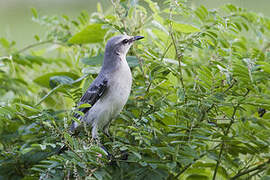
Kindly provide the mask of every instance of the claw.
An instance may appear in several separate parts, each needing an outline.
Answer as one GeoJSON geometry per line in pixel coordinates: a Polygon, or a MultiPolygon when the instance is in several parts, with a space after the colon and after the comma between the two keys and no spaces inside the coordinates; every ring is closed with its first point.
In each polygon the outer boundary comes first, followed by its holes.
{"type": "Polygon", "coordinates": [[[107,156],[107,157],[111,162],[114,158],[114,156],[110,153],[109,152],[105,147],[106,146],[100,145],[101,148],[106,152],[107,156]]]}

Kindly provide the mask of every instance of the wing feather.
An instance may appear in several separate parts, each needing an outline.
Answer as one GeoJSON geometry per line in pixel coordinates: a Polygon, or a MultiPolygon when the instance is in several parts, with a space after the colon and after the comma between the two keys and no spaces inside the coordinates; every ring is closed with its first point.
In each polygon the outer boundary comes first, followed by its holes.
{"type": "MultiPolygon", "coordinates": [[[[93,82],[81,98],[78,104],[78,106],[82,105],[83,104],[87,104],[91,105],[90,107],[78,108],[77,110],[82,112],[85,114],[89,111],[94,104],[100,99],[105,92],[107,88],[108,84],[108,80],[106,77],[98,76],[93,82]]],[[[75,113],[74,116],[75,118],[80,119],[82,118],[80,114],[79,113],[75,113]]],[[[71,126],[71,130],[73,130],[76,128],[74,122],[73,122],[71,126]]]]}

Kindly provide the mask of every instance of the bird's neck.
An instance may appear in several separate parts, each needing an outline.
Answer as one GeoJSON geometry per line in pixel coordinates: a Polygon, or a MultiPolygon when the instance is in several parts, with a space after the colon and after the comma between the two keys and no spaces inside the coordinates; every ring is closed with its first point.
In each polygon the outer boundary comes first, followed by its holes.
{"type": "Polygon", "coordinates": [[[111,54],[105,53],[102,68],[104,71],[113,72],[115,71],[127,64],[126,60],[126,56],[125,54],[123,55],[118,54],[114,53],[116,54],[111,54]]]}

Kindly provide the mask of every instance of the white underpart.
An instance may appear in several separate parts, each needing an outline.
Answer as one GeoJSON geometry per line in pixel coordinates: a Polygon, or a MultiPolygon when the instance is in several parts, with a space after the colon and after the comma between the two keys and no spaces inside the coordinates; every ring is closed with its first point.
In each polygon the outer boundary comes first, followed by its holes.
{"type": "Polygon", "coordinates": [[[131,90],[132,81],[132,77],[131,72],[125,57],[121,57],[121,62],[119,68],[115,71],[109,74],[109,78],[107,90],[103,95],[91,108],[88,112],[83,119],[83,121],[92,126],[92,138],[98,138],[98,130],[102,130],[107,133],[110,122],[120,113],[127,101],[131,90]]]}

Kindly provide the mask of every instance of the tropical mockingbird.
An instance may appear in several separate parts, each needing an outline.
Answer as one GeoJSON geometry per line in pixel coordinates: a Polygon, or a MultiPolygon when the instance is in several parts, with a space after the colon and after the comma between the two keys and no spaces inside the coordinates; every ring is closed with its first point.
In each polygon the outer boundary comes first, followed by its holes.
{"type": "MultiPolygon", "coordinates": [[[[90,104],[92,107],[79,108],[78,110],[84,113],[84,116],[80,115],[79,113],[75,114],[75,118],[88,125],[92,125],[92,138],[97,139],[98,137],[98,130],[102,130],[107,136],[110,123],[121,111],[126,103],[128,99],[131,90],[132,80],[132,75],[130,69],[126,60],[126,55],[133,42],[143,38],[143,36],[135,36],[119,35],[115,36],[108,40],[105,49],[103,64],[100,72],[96,78],[82,97],[78,103],[78,107],[83,104],[90,104]]],[[[71,131],[73,132],[79,127],[79,123],[74,121],[71,126],[71,131]]]]}

